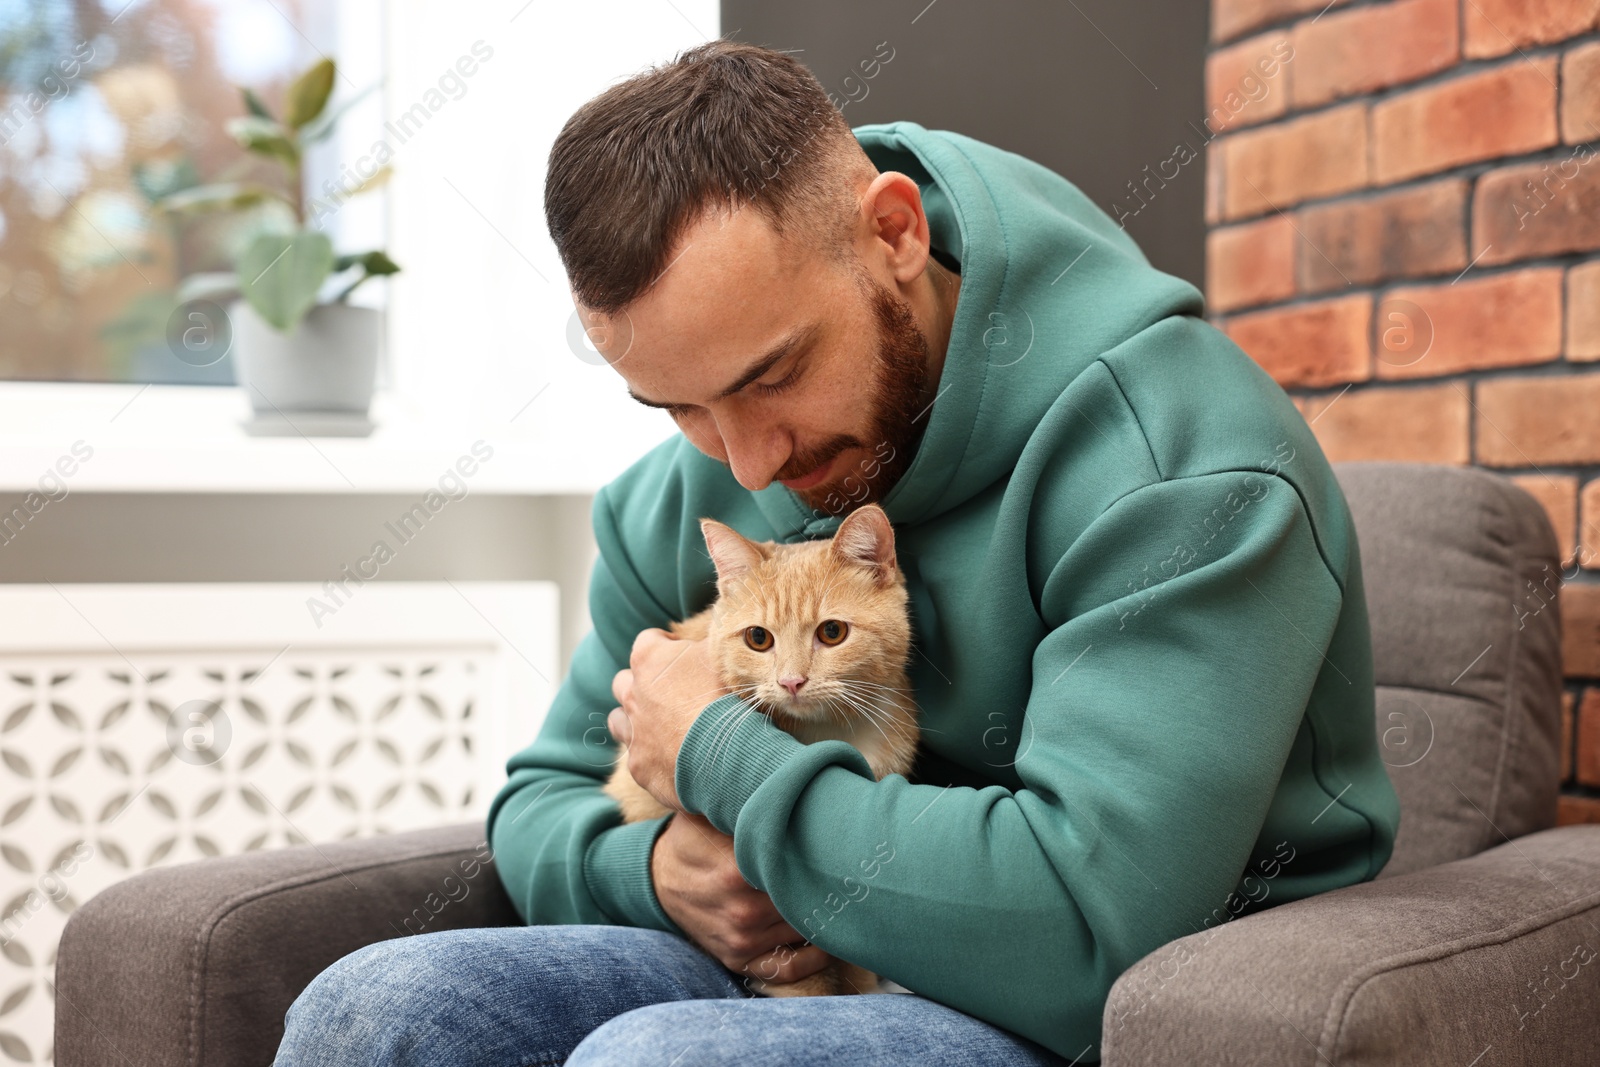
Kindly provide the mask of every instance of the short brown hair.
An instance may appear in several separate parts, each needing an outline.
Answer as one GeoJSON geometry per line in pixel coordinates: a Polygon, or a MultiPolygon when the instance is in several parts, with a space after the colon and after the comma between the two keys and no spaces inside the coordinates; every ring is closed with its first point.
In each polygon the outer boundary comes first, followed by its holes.
{"type": "Polygon", "coordinates": [[[682,232],[711,208],[754,206],[784,238],[799,235],[835,261],[847,251],[856,202],[853,181],[873,169],[842,115],[810,71],[783,52],[720,38],[687,50],[672,60],[608,89],[579,108],[563,127],[550,153],[544,203],[548,225],[579,304],[609,315],[635,301],[669,265],[667,258],[682,232]]]}

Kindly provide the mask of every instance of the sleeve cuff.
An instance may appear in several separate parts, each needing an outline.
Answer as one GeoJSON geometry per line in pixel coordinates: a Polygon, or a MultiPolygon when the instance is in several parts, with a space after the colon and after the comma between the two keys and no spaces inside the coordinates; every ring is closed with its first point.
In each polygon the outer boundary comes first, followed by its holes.
{"type": "Polygon", "coordinates": [[[590,843],[583,860],[583,875],[590,892],[598,906],[618,924],[658,930],[689,939],[687,935],[663,909],[655,893],[650,868],[651,854],[656,840],[670,820],[669,816],[619,825],[603,831],[590,843]]]}
{"type": "Polygon", "coordinates": [[[731,836],[742,806],[763,782],[806,746],[738,696],[729,693],[703,708],[683,740],[676,763],[674,785],[680,802],[687,811],[703,814],[717,829],[731,836]]]}

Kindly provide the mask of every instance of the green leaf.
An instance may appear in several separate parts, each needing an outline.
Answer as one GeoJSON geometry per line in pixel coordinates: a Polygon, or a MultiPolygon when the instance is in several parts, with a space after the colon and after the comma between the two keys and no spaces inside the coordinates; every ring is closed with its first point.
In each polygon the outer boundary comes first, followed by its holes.
{"type": "Polygon", "coordinates": [[[247,111],[250,115],[274,122],[274,117],[255,92],[247,87],[241,87],[240,92],[247,111]]]}
{"type": "Polygon", "coordinates": [[[219,183],[188,188],[161,198],[156,205],[160,210],[172,213],[185,214],[215,211],[235,210],[251,206],[278,195],[264,187],[237,183],[219,183]]]}
{"type": "Polygon", "coordinates": [[[347,254],[339,256],[335,264],[336,272],[359,266],[363,271],[358,277],[334,297],[332,301],[342,303],[363,283],[373,277],[392,275],[399,272],[401,268],[380,249],[360,254],[347,254]]]}
{"type": "Polygon", "coordinates": [[[320,288],[330,273],[334,262],[331,242],[326,235],[311,230],[290,235],[262,234],[246,248],[237,265],[242,291],[251,305],[263,319],[282,332],[291,332],[314,303],[320,288]]]}
{"type": "Polygon", "coordinates": [[[322,112],[326,105],[333,89],[335,74],[335,65],[331,59],[324,58],[298,77],[287,90],[285,123],[292,128],[298,129],[308,124],[322,112]]]}
{"type": "Polygon", "coordinates": [[[387,275],[398,273],[400,269],[381,249],[362,253],[341,254],[336,258],[334,268],[336,272],[360,265],[368,275],[387,275]]]}
{"type": "Polygon", "coordinates": [[[276,122],[252,116],[230,118],[225,124],[226,131],[243,147],[256,153],[278,158],[292,167],[298,164],[300,156],[299,150],[288,130],[276,122]]]}
{"type": "Polygon", "coordinates": [[[310,123],[299,131],[301,143],[306,144],[319,142],[331,135],[339,119],[378,88],[380,83],[374,83],[344,101],[337,107],[320,115],[315,121],[310,123]]]}
{"type": "Polygon", "coordinates": [[[375,276],[391,275],[399,272],[401,268],[381,250],[376,250],[369,253],[363,258],[362,263],[368,274],[375,276]]]}

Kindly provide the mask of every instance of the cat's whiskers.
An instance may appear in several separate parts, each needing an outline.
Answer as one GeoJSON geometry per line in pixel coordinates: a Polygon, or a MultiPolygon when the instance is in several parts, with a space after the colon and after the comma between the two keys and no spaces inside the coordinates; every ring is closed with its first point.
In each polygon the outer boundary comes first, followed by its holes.
{"type": "Polygon", "coordinates": [[[746,708],[739,708],[736,714],[717,724],[716,732],[711,739],[706,761],[707,769],[713,769],[719,763],[722,753],[730,742],[739,727],[748,717],[759,713],[746,708]]]}
{"type": "Polygon", "coordinates": [[[858,717],[877,729],[886,741],[890,740],[889,736],[880,723],[876,715],[870,708],[857,703],[857,698],[841,694],[839,699],[856,711],[858,717]]]}
{"type": "Polygon", "coordinates": [[[737,695],[747,699],[752,697],[759,692],[762,687],[759,683],[749,683],[741,685],[737,684],[724,687],[733,695],[737,695]]]}
{"type": "MultiPolygon", "coordinates": [[[[914,691],[909,688],[887,686],[856,679],[841,680],[835,681],[835,684],[853,687],[864,687],[869,690],[879,690],[890,693],[910,693],[914,691]]],[[[886,699],[894,705],[911,712],[913,717],[917,717],[917,710],[913,700],[908,698],[904,700],[892,698],[885,698],[875,692],[868,694],[877,699],[886,699]]],[[[920,724],[914,728],[921,733],[943,733],[944,731],[934,729],[926,725],[920,724]]]]}
{"type": "Polygon", "coordinates": [[[894,694],[909,693],[910,689],[882,685],[855,679],[836,679],[833,684],[857,694],[872,699],[873,701],[902,706],[909,701],[894,694]]]}
{"type": "MultiPolygon", "coordinates": [[[[897,715],[893,711],[874,701],[867,701],[862,704],[853,705],[856,712],[878,728],[881,734],[885,725],[901,737],[914,737],[923,732],[913,720],[909,720],[903,715],[897,715]]],[[[854,693],[853,701],[862,701],[862,697],[854,693]]]]}
{"type": "Polygon", "coordinates": [[[721,757],[730,747],[734,736],[740,726],[753,716],[761,714],[751,710],[741,710],[738,716],[733,719],[722,733],[720,743],[716,745],[715,750],[716,754],[713,759],[713,767],[720,761],[721,757]]]}
{"type": "Polygon", "coordinates": [[[912,692],[911,687],[899,687],[889,686],[858,679],[840,679],[837,683],[854,686],[892,692],[912,692]]]}
{"type": "Polygon", "coordinates": [[[749,683],[747,684],[727,687],[734,695],[738,695],[756,708],[760,712],[769,716],[780,713],[788,714],[782,706],[768,701],[760,697],[760,692],[765,686],[760,683],[749,683]]]}
{"type": "Polygon", "coordinates": [[[888,710],[878,705],[874,699],[852,691],[840,684],[834,699],[838,702],[850,707],[855,713],[879,731],[887,741],[892,740],[883,725],[887,724],[898,733],[904,733],[907,729],[906,724],[893,717],[888,710]]]}

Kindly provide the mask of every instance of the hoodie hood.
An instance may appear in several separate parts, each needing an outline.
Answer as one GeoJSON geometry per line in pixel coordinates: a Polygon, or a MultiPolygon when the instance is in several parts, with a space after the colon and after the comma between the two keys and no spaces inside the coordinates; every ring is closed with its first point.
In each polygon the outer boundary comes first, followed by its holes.
{"type": "MultiPolygon", "coordinates": [[[[918,183],[934,246],[960,262],[961,283],[949,343],[928,424],[911,465],[880,503],[895,524],[919,524],[967,501],[1008,475],[1044,414],[1071,382],[1101,355],[1172,315],[1201,315],[1202,295],[1192,284],[1153,268],[1127,233],[1068,180],[1036,162],[966,136],[905,121],[856,127],[852,132],[878,170],[902,172],[918,183]]],[[[794,492],[776,481],[753,496],[783,541],[831,536],[841,517],[818,517],[794,492]]]]}

